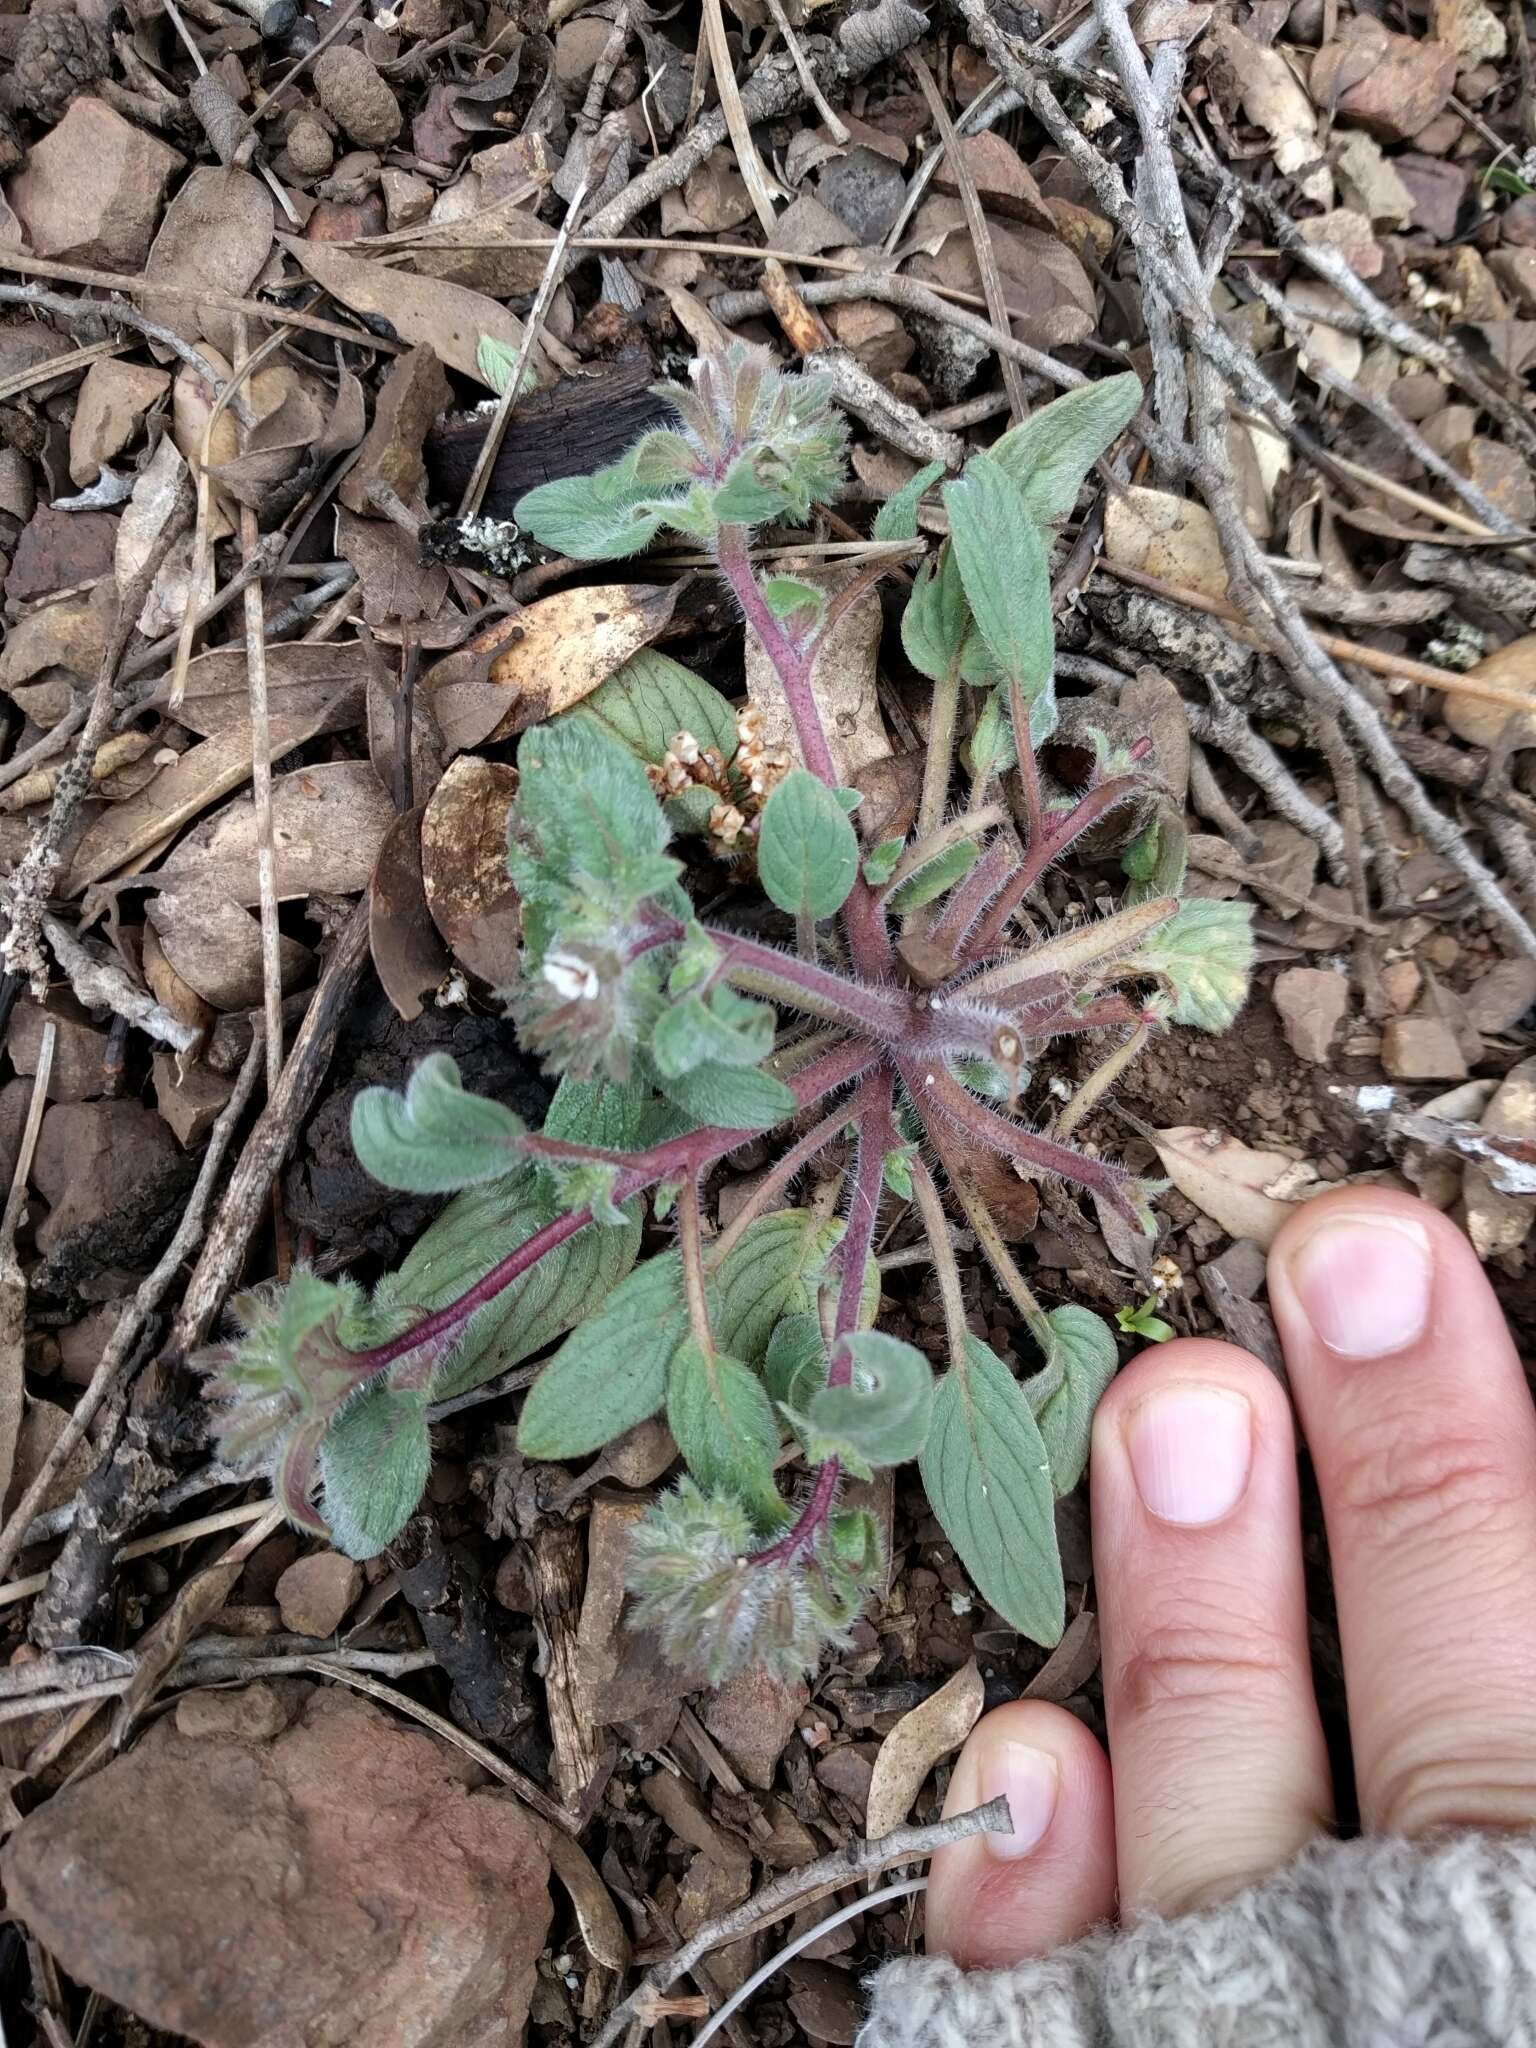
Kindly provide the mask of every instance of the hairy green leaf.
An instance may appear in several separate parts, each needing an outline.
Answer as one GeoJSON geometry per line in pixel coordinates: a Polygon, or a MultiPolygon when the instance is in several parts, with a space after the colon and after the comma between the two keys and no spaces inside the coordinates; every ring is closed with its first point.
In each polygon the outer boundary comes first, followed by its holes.
{"type": "Polygon", "coordinates": [[[843,1348],[853,1356],[853,1382],[843,1386],[823,1386],[811,1395],[802,1412],[786,1402],[785,1411],[813,1464],[835,1457],[856,1477],[870,1478],[874,1468],[904,1463],[920,1453],[929,1431],[934,1401],[933,1375],[926,1359],[911,1345],[879,1332],[865,1331],[843,1338],[843,1348]]]}
{"type": "Polygon", "coordinates": [[[542,1371],[527,1397],[518,1426],[518,1446],[526,1457],[561,1460],[590,1453],[664,1407],[672,1357],[689,1336],[679,1255],[664,1253],[641,1264],[611,1291],[601,1309],[581,1322],[542,1371]]]}
{"type": "Polygon", "coordinates": [[[946,893],[974,864],[980,852],[979,841],[967,840],[956,843],[925,862],[892,890],[886,900],[888,908],[897,914],[925,906],[946,893]]]}
{"type": "Polygon", "coordinates": [[[951,520],[951,541],[964,589],[977,625],[1005,678],[1016,680],[1027,703],[1048,687],[1053,673],[1054,642],[1048,551],[1016,485],[999,465],[986,456],[973,457],[961,478],[944,487],[944,498],[951,520]]]}
{"type": "MultiPolygon", "coordinates": [[[[516,368],[518,351],[492,336],[481,335],[477,344],[476,359],[477,371],[483,381],[498,395],[505,394],[516,368]]],[[[531,366],[525,366],[522,377],[522,396],[536,387],[537,377],[531,366]]]]}
{"type": "Polygon", "coordinates": [[[1122,432],[1137,410],[1143,392],[1139,379],[1130,371],[1066,392],[1004,434],[989,450],[990,459],[1001,466],[1018,486],[1031,517],[1042,526],[1063,519],[1073,510],[1079,489],[1091,468],[1122,432]]]}
{"type": "Polygon", "coordinates": [[[1053,1492],[1046,1449],[1024,1393],[1002,1362],[980,1340],[967,1336],[964,1360],[955,1360],[936,1391],[929,1434],[920,1457],[920,1469],[929,1500],[982,1596],[1019,1631],[1045,1647],[1058,1642],[1065,1622],[1065,1590],[1055,1528],[1053,1492]]]}
{"type": "Polygon", "coordinates": [[[825,592],[802,579],[790,576],[777,576],[766,579],[762,586],[763,596],[773,616],[789,625],[795,632],[806,632],[816,625],[826,610],[827,601],[825,592]]]}
{"type": "Polygon", "coordinates": [[[526,1127],[504,1104],[464,1091],[455,1061],[445,1053],[431,1053],[416,1066],[403,1092],[375,1086],[363,1090],[352,1104],[351,1132],[354,1151],[366,1171],[386,1186],[422,1194],[450,1192],[505,1175],[516,1162],[517,1145],[526,1127]]]}
{"type": "Polygon", "coordinates": [[[1117,1367],[1117,1350],[1114,1337],[1104,1319],[1079,1305],[1067,1304],[1047,1312],[1046,1365],[1023,1387],[1046,1448],[1054,1491],[1061,1496],[1077,1486],[1087,1462],[1094,1412],[1117,1367]]]}
{"type": "Polygon", "coordinates": [[[359,1559],[373,1557],[395,1538],[420,1501],[428,1477],[430,1454],[425,1391],[375,1384],[365,1387],[340,1413],[325,1436],[320,1455],[324,1511],[334,1545],[346,1556],[359,1559]]]}
{"type": "Polygon", "coordinates": [[[513,511],[517,525],[545,545],[578,560],[613,560],[638,553],[654,538],[675,508],[673,499],[660,497],[637,477],[632,454],[615,464],[584,477],[563,478],[536,487],[520,499],[513,511]]]}
{"type": "MultiPolygon", "coordinates": [[[[841,1219],[821,1217],[807,1210],[780,1210],[756,1219],[723,1261],[715,1277],[718,1305],[713,1327],[723,1349],[756,1367],[763,1362],[770,1339],[781,1319],[814,1310],[829,1255],[843,1234],[841,1219]]],[[[879,1297],[879,1272],[872,1258],[866,1268],[861,1321],[872,1321],[879,1297]]]]}
{"type": "Polygon", "coordinates": [[[659,1018],[651,1040],[651,1054],[659,1073],[671,1080],[709,1063],[728,1068],[755,1068],[772,1050],[776,1028],[776,1016],[770,1005],[752,1000],[721,983],[704,996],[689,992],[671,1005],[659,1018]]]}
{"type": "Polygon", "coordinates": [[[758,1068],[730,1068],[715,1062],[707,1062],[675,1077],[658,1077],[664,1095],[696,1126],[717,1125],[726,1129],[753,1131],[766,1129],[794,1114],[798,1104],[793,1093],[782,1081],[758,1068]]]}
{"type": "Polygon", "coordinates": [[[873,887],[881,887],[889,880],[899,862],[905,843],[904,839],[892,837],[880,842],[869,851],[864,858],[862,870],[865,881],[873,887]]]}
{"type": "Polygon", "coordinates": [[[1215,1032],[1230,1028],[1246,999],[1254,957],[1250,905],[1206,899],[1190,899],[1182,903],[1174,917],[1145,939],[1128,963],[1134,970],[1160,978],[1173,994],[1173,1021],[1215,1032]]]}
{"type": "Polygon", "coordinates": [[[827,1367],[824,1339],[819,1315],[810,1311],[787,1315],[774,1327],[761,1364],[766,1388],[773,1401],[801,1407],[816,1389],[825,1382],[827,1367]]]}
{"type": "MultiPolygon", "coordinates": [[[[640,1202],[626,1203],[619,1227],[586,1229],[550,1253],[474,1313],[433,1377],[433,1399],[445,1399],[473,1388],[539,1351],[597,1308],[634,1265],[641,1237],[640,1202]]],[[[429,1312],[457,1300],[494,1265],[551,1219],[551,1191],[544,1172],[523,1172],[465,1193],[449,1204],[412,1248],[399,1268],[380,1281],[373,1306],[403,1327],[407,1312],[429,1312]]]]}
{"type": "Polygon", "coordinates": [[[782,1503],[772,1480],[780,1433],[767,1395],[757,1376],[738,1360],[721,1354],[708,1355],[690,1335],[674,1352],[669,1366],[666,1413],[669,1427],[691,1474],[710,1491],[734,1493],[757,1521],[770,1523],[782,1516],[782,1503]]]}
{"type": "Polygon", "coordinates": [[[923,495],[945,473],[945,464],[935,461],[924,466],[879,508],[872,530],[872,538],[877,541],[908,541],[916,538],[918,508],[923,495]]]}
{"type": "Polygon", "coordinates": [[[859,874],[859,850],[856,834],[835,794],[807,770],[795,769],[774,788],[763,810],[758,843],[759,875],[764,891],[781,910],[818,919],[834,914],[846,900],[859,874]]]}
{"type": "Polygon", "coordinates": [[[691,733],[702,747],[716,747],[728,761],[737,744],[734,708],[718,690],[675,660],[652,649],[642,649],[557,722],[593,722],[648,763],[660,764],[679,733],[691,733]]]}
{"type": "Polygon", "coordinates": [[[947,543],[940,553],[936,566],[930,559],[921,565],[902,617],[901,632],[903,647],[914,668],[934,682],[945,682],[957,671],[973,622],[953,546],[947,543]]]}
{"type": "Polygon", "coordinates": [[[1188,836],[1182,817],[1169,805],[1161,805],[1151,823],[1137,836],[1121,857],[1121,868],[1130,880],[1125,902],[1132,904],[1178,894],[1184,886],[1188,863],[1188,836]]]}

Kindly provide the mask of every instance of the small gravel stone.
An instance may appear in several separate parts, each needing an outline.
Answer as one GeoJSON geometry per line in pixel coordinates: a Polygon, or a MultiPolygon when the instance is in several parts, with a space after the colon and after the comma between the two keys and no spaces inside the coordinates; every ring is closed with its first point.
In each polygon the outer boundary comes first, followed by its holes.
{"type": "Polygon", "coordinates": [[[273,1739],[288,1726],[288,1714],[273,1686],[261,1681],[232,1691],[211,1687],[186,1693],[178,1700],[175,1714],[177,1733],[193,1739],[263,1742],[273,1739]]]}
{"type": "Polygon", "coordinates": [[[362,1589],[362,1572],[359,1564],[335,1552],[323,1551],[300,1559],[284,1572],[275,1591],[284,1627],[298,1634],[326,1638],[336,1632],[362,1589]]]}

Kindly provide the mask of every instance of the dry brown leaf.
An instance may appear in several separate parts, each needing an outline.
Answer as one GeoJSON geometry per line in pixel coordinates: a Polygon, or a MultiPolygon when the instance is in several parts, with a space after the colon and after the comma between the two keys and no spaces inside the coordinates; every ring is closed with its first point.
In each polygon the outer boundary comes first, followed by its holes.
{"type": "Polygon", "coordinates": [[[1110,493],[1105,502],[1104,552],[1109,562],[1224,600],[1228,590],[1226,568],[1214,519],[1203,506],[1174,494],[1141,486],[1110,493]]]}
{"type": "Polygon", "coordinates": [[[422,877],[421,830],[426,806],[397,817],[384,837],[376,860],[369,892],[369,939],[374,966],[389,1001],[404,1021],[411,1021],[423,1011],[422,996],[439,987],[453,964],[430,913],[422,877]]]}
{"type": "Polygon", "coordinates": [[[632,1948],[615,1905],[598,1872],[578,1843],[562,1830],[539,1821],[540,1836],[554,1872],[571,1899],[585,1945],[595,1962],[620,1974],[629,1967],[632,1948]]]}
{"type": "MultiPolygon", "coordinates": [[[[271,811],[275,890],[279,900],[303,899],[315,894],[348,895],[361,891],[369,881],[380,846],[396,814],[368,761],[342,761],[302,767],[273,779],[271,811]]],[[[186,886],[208,887],[249,908],[259,901],[257,874],[257,819],[254,797],[244,795],[195,827],[157,870],[154,879],[186,886]]]]}
{"type": "MultiPolygon", "coordinates": [[[[103,812],[83,834],[61,886],[62,895],[78,894],[85,886],[124,867],[159,844],[213,802],[241,785],[252,772],[252,736],[247,728],[234,727],[192,746],[138,795],[103,812]]],[[[271,719],[272,756],[278,758],[314,735],[322,723],[315,716],[271,719]]]]}
{"type": "Polygon", "coordinates": [[[364,622],[375,627],[391,620],[412,623],[440,612],[448,587],[447,571],[441,564],[423,560],[420,544],[391,520],[361,518],[344,507],[337,507],[337,550],[356,570],[362,595],[364,622]]]}
{"type": "Polygon", "coordinates": [[[1153,1132],[1153,1141],[1164,1169],[1180,1193],[1235,1238],[1249,1239],[1267,1250],[1281,1226],[1299,1202],[1326,1188],[1309,1164],[1283,1152],[1256,1150],[1217,1130],[1185,1125],[1153,1132]]]}
{"type": "MultiPolygon", "coordinates": [[[[879,706],[877,684],[877,655],[883,616],[878,593],[870,592],[849,608],[835,624],[815,668],[811,683],[840,782],[852,786],[871,763],[888,758],[893,751],[879,706]]],[[[799,751],[789,710],[778,675],[754,635],[747,636],[745,675],[749,698],[761,709],[765,745],[789,748],[798,760],[799,751]]],[[[799,568],[790,563],[784,570],[831,593],[847,580],[846,574],[799,568]]]]}
{"type": "MultiPolygon", "coordinates": [[[[165,437],[139,475],[118,524],[114,554],[114,573],[119,589],[129,584],[152,555],[163,527],[175,505],[186,466],[170,438],[165,437]]],[[[193,537],[189,531],[171,548],[156,577],[138,619],[139,630],[152,639],[178,626],[183,615],[192,563],[193,537]]],[[[212,597],[213,569],[211,559],[205,564],[202,597],[212,597]]]]}
{"type": "MultiPolygon", "coordinates": [[[[182,983],[213,1010],[238,1011],[260,1004],[263,992],[262,944],[259,918],[223,894],[196,885],[164,891],[146,906],[146,919],[156,933],[164,960],[182,983]]],[[[315,957],[305,945],[283,934],[279,942],[279,969],[284,992],[311,975],[315,957]]]]}
{"type": "Polygon", "coordinates": [[[356,463],[339,485],[338,496],[343,506],[360,515],[377,515],[380,508],[369,493],[375,484],[385,484],[408,506],[421,488],[425,469],[423,451],[425,440],[437,418],[448,408],[452,397],[442,366],[430,347],[420,345],[393,362],[378,393],[375,414],[356,463]]]}
{"type": "MultiPolygon", "coordinates": [[[[266,185],[250,172],[232,167],[194,168],[166,210],[145,265],[145,282],[162,281],[198,291],[244,295],[251,287],[272,251],[274,220],[273,197],[266,185]]],[[[146,315],[192,342],[205,337],[227,353],[234,349],[236,316],[179,296],[160,297],[146,293],[143,303],[146,315]]]]}
{"type": "Polygon", "coordinates": [[[1310,279],[1296,278],[1287,283],[1285,297],[1302,317],[1308,341],[1301,352],[1303,368],[1311,357],[1340,376],[1354,381],[1362,366],[1364,357],[1363,343],[1359,337],[1329,323],[1329,313],[1348,312],[1348,302],[1333,288],[1310,279]]]}
{"type": "Polygon", "coordinates": [[[491,740],[504,740],[571,708],[656,638],[670,622],[682,584],[662,586],[618,584],[574,588],[551,595],[523,610],[513,621],[502,649],[489,668],[489,682],[511,694],[491,740]]]}
{"type": "Polygon", "coordinates": [[[1216,21],[1208,32],[1235,77],[1246,116],[1273,137],[1275,165],[1287,175],[1306,174],[1298,177],[1299,190],[1324,208],[1333,205],[1333,177],[1322,158],[1316,113],[1312,101],[1278,49],[1265,46],[1228,21],[1216,21]]]}
{"type": "MultiPolygon", "coordinates": [[[[494,299],[449,282],[420,277],[353,255],[340,247],[281,236],[283,246],[319,284],[355,313],[385,319],[408,345],[429,345],[441,363],[482,384],[487,383],[477,364],[481,339],[498,342],[515,357],[523,344],[524,324],[494,299]]],[[[533,361],[538,367],[541,350],[535,348],[533,361]]]]}
{"type": "MultiPolygon", "coordinates": [[[[994,219],[990,224],[991,239],[1013,332],[1032,347],[1048,349],[1079,343],[1095,332],[1099,319],[1095,292],[1080,259],[1055,232],[994,219]]],[[[983,282],[960,201],[940,196],[925,202],[913,220],[913,239],[924,245],[911,264],[912,274],[921,280],[971,292],[980,291],[983,282]]]]}
{"type": "MultiPolygon", "coordinates": [[[[1491,703],[1481,702],[1457,693],[1447,693],[1442,714],[1454,733],[1473,744],[1490,747],[1500,740],[1511,721],[1519,720],[1515,743],[1521,746],[1536,744],[1536,720],[1491,703]]],[[[1536,697],[1536,632],[1522,636],[1483,658],[1468,672],[1469,678],[1536,697]]]]}
{"type": "MultiPolygon", "coordinates": [[[[361,641],[333,643],[277,642],[267,646],[268,701],[271,716],[293,718],[322,718],[321,731],[342,731],[361,722],[368,669],[367,650],[361,641]]],[[[188,665],[185,695],[177,713],[178,721],[203,737],[247,726],[250,713],[246,652],[243,645],[216,649],[198,656],[188,665]]]]}
{"type": "Polygon", "coordinates": [[[520,902],[506,871],[507,816],[518,784],[514,767],[463,755],[451,764],[426,807],[421,834],[421,861],[426,898],[437,927],[460,963],[493,987],[508,987],[514,979],[521,928],[520,902]]]}
{"type": "Polygon", "coordinates": [[[884,1739],[874,1765],[866,1807],[866,1839],[876,1840],[904,1822],[920,1789],[935,1765],[963,1744],[982,1712],[985,1688],[973,1657],[932,1695],[902,1717],[884,1739]]]}

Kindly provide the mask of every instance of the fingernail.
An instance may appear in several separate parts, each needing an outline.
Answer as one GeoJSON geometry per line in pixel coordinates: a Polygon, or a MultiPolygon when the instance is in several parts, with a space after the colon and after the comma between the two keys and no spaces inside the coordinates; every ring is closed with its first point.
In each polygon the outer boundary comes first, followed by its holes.
{"type": "Polygon", "coordinates": [[[1220,1520],[1236,1506],[1246,1490],[1252,1458],[1252,1419],[1250,1405],[1241,1394],[1213,1386],[1174,1383],[1147,1396],[1131,1411],[1126,1424],[1126,1445],[1135,1485],[1147,1511],[1162,1520],[1185,1526],[1201,1526],[1220,1520]]]}
{"type": "Polygon", "coordinates": [[[1013,1825],[1013,1833],[988,1832],[984,1838],[990,1853],[1003,1860],[1014,1860],[1029,1854],[1039,1843],[1051,1824],[1058,1797],[1059,1767],[1053,1754],[1009,1739],[989,1745],[979,1772],[982,1804],[1000,1796],[1007,1798],[1013,1825]]]}
{"type": "Polygon", "coordinates": [[[1320,1225],[1289,1259],[1288,1279],[1318,1340],[1335,1352],[1355,1359],[1391,1355],[1417,1340],[1429,1319],[1433,1260],[1427,1233],[1411,1220],[1335,1215],[1320,1225]]]}

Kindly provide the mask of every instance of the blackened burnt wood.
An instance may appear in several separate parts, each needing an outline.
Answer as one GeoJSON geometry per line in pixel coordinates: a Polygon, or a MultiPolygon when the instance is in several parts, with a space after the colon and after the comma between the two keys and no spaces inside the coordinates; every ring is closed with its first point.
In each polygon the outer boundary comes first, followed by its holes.
{"type": "MultiPolygon", "coordinates": [[[[483,501],[483,514],[498,519],[511,518],[516,501],[527,491],[545,482],[588,473],[618,459],[642,434],[668,418],[670,409],[649,390],[656,373],[646,350],[632,350],[605,364],[594,376],[563,379],[550,390],[525,399],[510,422],[483,501]]],[[[433,500],[457,509],[489,424],[489,414],[484,418],[457,416],[444,421],[428,440],[427,455],[433,500]]]]}

